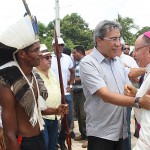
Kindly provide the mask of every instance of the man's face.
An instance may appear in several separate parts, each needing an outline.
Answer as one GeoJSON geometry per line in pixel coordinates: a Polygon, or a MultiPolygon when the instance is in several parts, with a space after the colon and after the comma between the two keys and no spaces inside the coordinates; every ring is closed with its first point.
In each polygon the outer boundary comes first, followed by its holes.
{"type": "Polygon", "coordinates": [[[43,69],[41,70],[48,70],[51,66],[51,60],[52,56],[49,54],[45,55],[43,55],[41,60],[40,65],[39,67],[43,69]]]}
{"type": "Polygon", "coordinates": [[[120,39],[120,33],[119,29],[113,29],[112,31],[108,31],[105,37],[105,38],[102,39],[98,38],[97,39],[97,48],[101,53],[103,56],[109,59],[116,57],[117,55],[118,48],[121,46],[120,39]]]}
{"type": "Polygon", "coordinates": [[[135,44],[135,48],[134,53],[136,61],[140,68],[141,67],[146,67],[150,62],[150,46],[145,46],[143,40],[142,36],[141,36],[136,40],[135,44]]]}
{"type": "Polygon", "coordinates": [[[35,67],[39,65],[41,60],[42,54],[40,50],[40,44],[41,43],[37,42],[33,44],[32,44],[27,51],[28,52],[24,52],[24,62],[30,66],[35,67]]]}
{"type": "MultiPolygon", "coordinates": [[[[59,48],[60,55],[62,53],[64,48],[64,44],[58,44],[59,48]]],[[[52,48],[53,50],[56,55],[56,47],[54,43],[52,46],[52,48]]]]}
{"type": "Polygon", "coordinates": [[[130,46],[129,45],[125,45],[123,50],[124,54],[129,55],[130,50],[130,46]]]}
{"type": "Polygon", "coordinates": [[[75,50],[77,49],[74,49],[72,54],[74,58],[75,61],[79,61],[81,59],[80,56],[81,54],[77,51],[75,50]]]}

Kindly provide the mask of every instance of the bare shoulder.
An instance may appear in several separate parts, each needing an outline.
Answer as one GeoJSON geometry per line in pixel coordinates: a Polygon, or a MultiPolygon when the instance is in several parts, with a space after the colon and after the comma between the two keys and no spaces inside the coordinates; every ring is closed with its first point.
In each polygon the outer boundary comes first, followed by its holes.
{"type": "Polygon", "coordinates": [[[10,87],[2,85],[0,85],[0,103],[3,108],[3,104],[5,106],[6,103],[8,106],[8,102],[10,104],[15,102],[15,98],[13,93],[10,88],[10,87]]]}

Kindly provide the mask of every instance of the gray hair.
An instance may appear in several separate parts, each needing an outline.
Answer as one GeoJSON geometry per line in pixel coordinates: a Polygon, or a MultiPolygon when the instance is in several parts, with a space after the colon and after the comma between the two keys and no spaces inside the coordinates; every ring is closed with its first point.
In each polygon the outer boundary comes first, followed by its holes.
{"type": "Polygon", "coordinates": [[[94,32],[94,42],[96,47],[96,39],[97,37],[102,38],[104,38],[109,30],[110,31],[111,31],[115,28],[120,30],[121,32],[121,28],[122,29],[120,24],[118,22],[114,21],[110,21],[106,20],[99,22],[99,24],[95,27],[94,32]]]}

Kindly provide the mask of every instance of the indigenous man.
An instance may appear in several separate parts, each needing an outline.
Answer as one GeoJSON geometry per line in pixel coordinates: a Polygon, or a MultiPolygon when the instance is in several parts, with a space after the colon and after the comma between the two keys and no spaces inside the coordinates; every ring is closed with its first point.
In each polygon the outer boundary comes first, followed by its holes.
{"type": "MultiPolygon", "coordinates": [[[[40,93],[43,93],[43,95],[46,95],[46,90],[38,91],[43,89],[38,87],[37,81],[33,72],[32,71],[33,67],[38,66],[41,60],[42,54],[40,51],[40,47],[39,40],[37,34],[37,29],[36,22],[28,16],[24,17],[17,22],[8,28],[7,30],[0,34],[0,50],[2,59],[0,59],[0,103],[2,107],[2,121],[5,139],[7,150],[45,150],[45,144],[44,139],[41,133],[43,129],[44,122],[42,118],[41,111],[45,114],[52,114],[54,113],[51,109],[47,109],[45,102],[40,93]]],[[[68,112],[62,106],[61,111],[68,112]]],[[[55,114],[57,111],[58,109],[55,108],[55,114]]]]}

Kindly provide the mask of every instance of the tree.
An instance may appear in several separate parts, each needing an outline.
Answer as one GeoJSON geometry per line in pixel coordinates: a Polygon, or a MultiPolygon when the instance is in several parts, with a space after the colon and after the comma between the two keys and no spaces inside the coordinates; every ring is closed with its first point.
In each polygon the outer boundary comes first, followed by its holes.
{"type": "MultiPolygon", "coordinates": [[[[92,30],[90,30],[87,23],[76,13],[72,13],[71,15],[67,15],[61,20],[60,21],[60,26],[61,36],[64,40],[66,44],[65,47],[72,49],[77,45],[82,45],[84,46],[86,50],[91,49],[93,46],[93,35],[92,30]]],[[[47,27],[43,24],[39,22],[38,25],[39,25],[40,39],[41,43],[47,44],[46,45],[51,51],[51,46],[52,40],[54,36],[54,33],[55,21],[50,21],[47,27]]]]}
{"type": "Polygon", "coordinates": [[[115,20],[120,23],[122,27],[121,35],[127,44],[128,42],[129,45],[133,45],[135,41],[136,37],[135,34],[132,33],[133,28],[134,29],[138,30],[139,28],[136,24],[135,26],[133,19],[128,17],[123,18],[122,16],[118,14],[118,18],[115,20]]]}
{"type": "Polygon", "coordinates": [[[71,15],[67,15],[60,21],[61,31],[63,37],[67,44],[70,48],[72,48],[76,45],[82,45],[86,48],[84,49],[91,49],[93,46],[93,37],[92,30],[90,30],[87,23],[76,13],[72,13],[71,15]],[[67,41],[72,41],[73,45],[69,45],[69,43],[67,43],[67,41]]]}
{"type": "Polygon", "coordinates": [[[46,27],[43,23],[39,22],[38,23],[39,31],[40,43],[45,44],[51,52],[52,42],[52,40],[54,36],[54,21],[51,21],[46,27]]]}
{"type": "Polygon", "coordinates": [[[136,33],[136,38],[144,33],[144,32],[149,31],[150,31],[150,27],[148,26],[146,26],[144,27],[136,33]]]}

